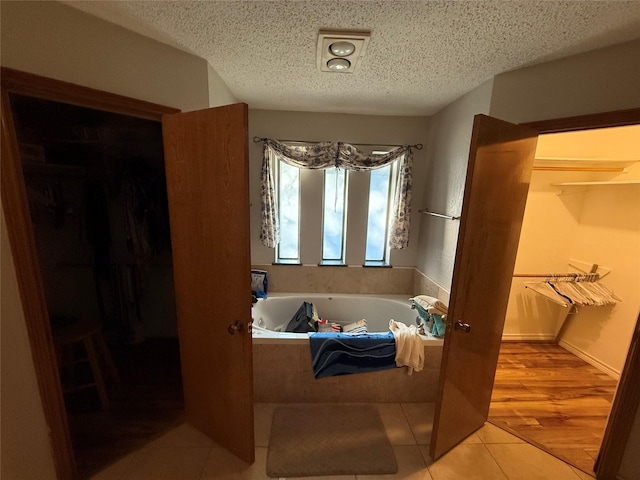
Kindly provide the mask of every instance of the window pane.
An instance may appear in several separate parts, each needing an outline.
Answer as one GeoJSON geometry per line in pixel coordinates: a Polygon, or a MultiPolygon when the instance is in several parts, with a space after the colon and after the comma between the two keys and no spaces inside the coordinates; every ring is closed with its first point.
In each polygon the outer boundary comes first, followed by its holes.
{"type": "Polygon", "coordinates": [[[299,191],[299,168],[288,165],[285,162],[279,161],[278,184],[278,209],[280,232],[280,241],[278,245],[276,261],[291,262],[298,262],[299,260],[299,191]]]}
{"type": "Polygon", "coordinates": [[[336,167],[325,170],[324,185],[323,232],[323,254],[322,258],[323,262],[327,262],[344,263],[344,230],[345,222],[346,174],[345,170],[337,169],[336,167]]]}
{"type": "Polygon", "coordinates": [[[370,188],[369,197],[365,262],[385,262],[387,249],[387,234],[389,203],[389,193],[391,173],[391,163],[387,166],[371,171],[370,180],[370,188]]]}

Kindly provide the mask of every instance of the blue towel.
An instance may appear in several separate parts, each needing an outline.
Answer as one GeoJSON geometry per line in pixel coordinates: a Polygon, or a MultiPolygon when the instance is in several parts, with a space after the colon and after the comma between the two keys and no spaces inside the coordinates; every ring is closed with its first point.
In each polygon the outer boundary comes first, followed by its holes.
{"type": "Polygon", "coordinates": [[[433,325],[431,333],[437,337],[444,337],[446,332],[446,325],[442,319],[442,315],[437,314],[433,313],[435,314],[430,314],[433,320],[433,325]]]}
{"type": "Polygon", "coordinates": [[[341,333],[330,333],[314,333],[309,336],[313,370],[315,378],[368,372],[387,369],[396,368],[395,360],[396,352],[395,338],[392,332],[353,335],[341,333]]]}

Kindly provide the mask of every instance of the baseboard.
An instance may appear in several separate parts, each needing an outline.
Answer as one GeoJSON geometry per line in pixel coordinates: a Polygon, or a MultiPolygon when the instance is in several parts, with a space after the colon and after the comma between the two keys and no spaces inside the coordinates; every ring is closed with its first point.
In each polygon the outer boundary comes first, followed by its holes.
{"type": "Polygon", "coordinates": [[[580,349],[574,345],[562,339],[558,344],[570,352],[601,371],[618,380],[620,379],[621,372],[602,362],[590,354],[580,349]]]}
{"type": "Polygon", "coordinates": [[[503,333],[502,337],[502,341],[542,341],[546,342],[553,341],[556,337],[552,334],[535,334],[507,333],[503,333]]]}

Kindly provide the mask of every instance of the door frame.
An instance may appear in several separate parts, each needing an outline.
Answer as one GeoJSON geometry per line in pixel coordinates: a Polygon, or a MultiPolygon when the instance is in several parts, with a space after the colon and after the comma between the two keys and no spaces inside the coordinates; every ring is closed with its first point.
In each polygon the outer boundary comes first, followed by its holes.
{"type": "Polygon", "coordinates": [[[76,474],[75,462],[49,321],[48,312],[27,196],[9,95],[13,93],[76,105],[160,122],[162,115],[181,112],[180,110],[119,95],[2,67],[0,72],[1,78],[1,138],[2,142],[1,181],[1,201],[8,232],[10,246],[14,261],[17,280],[44,416],[49,429],[50,443],[57,479],[73,479],[76,474]]]}
{"type": "MultiPolygon", "coordinates": [[[[614,480],[618,472],[634,421],[637,416],[640,405],[640,349],[638,343],[640,339],[640,316],[639,316],[618,385],[594,469],[598,480],[614,480]]],[[[540,134],[556,133],[623,126],[640,124],[640,108],[624,110],[521,123],[532,128],[540,134]]]]}

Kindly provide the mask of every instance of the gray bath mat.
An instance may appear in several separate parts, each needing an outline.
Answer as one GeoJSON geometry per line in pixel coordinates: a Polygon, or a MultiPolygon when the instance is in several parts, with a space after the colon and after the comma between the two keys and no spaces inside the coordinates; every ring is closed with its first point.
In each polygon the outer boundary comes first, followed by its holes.
{"type": "Polygon", "coordinates": [[[266,468],[267,475],[271,477],[291,477],[327,475],[386,474],[397,473],[398,469],[395,457],[377,408],[373,405],[317,404],[308,404],[275,408],[273,416],[266,468]]]}

